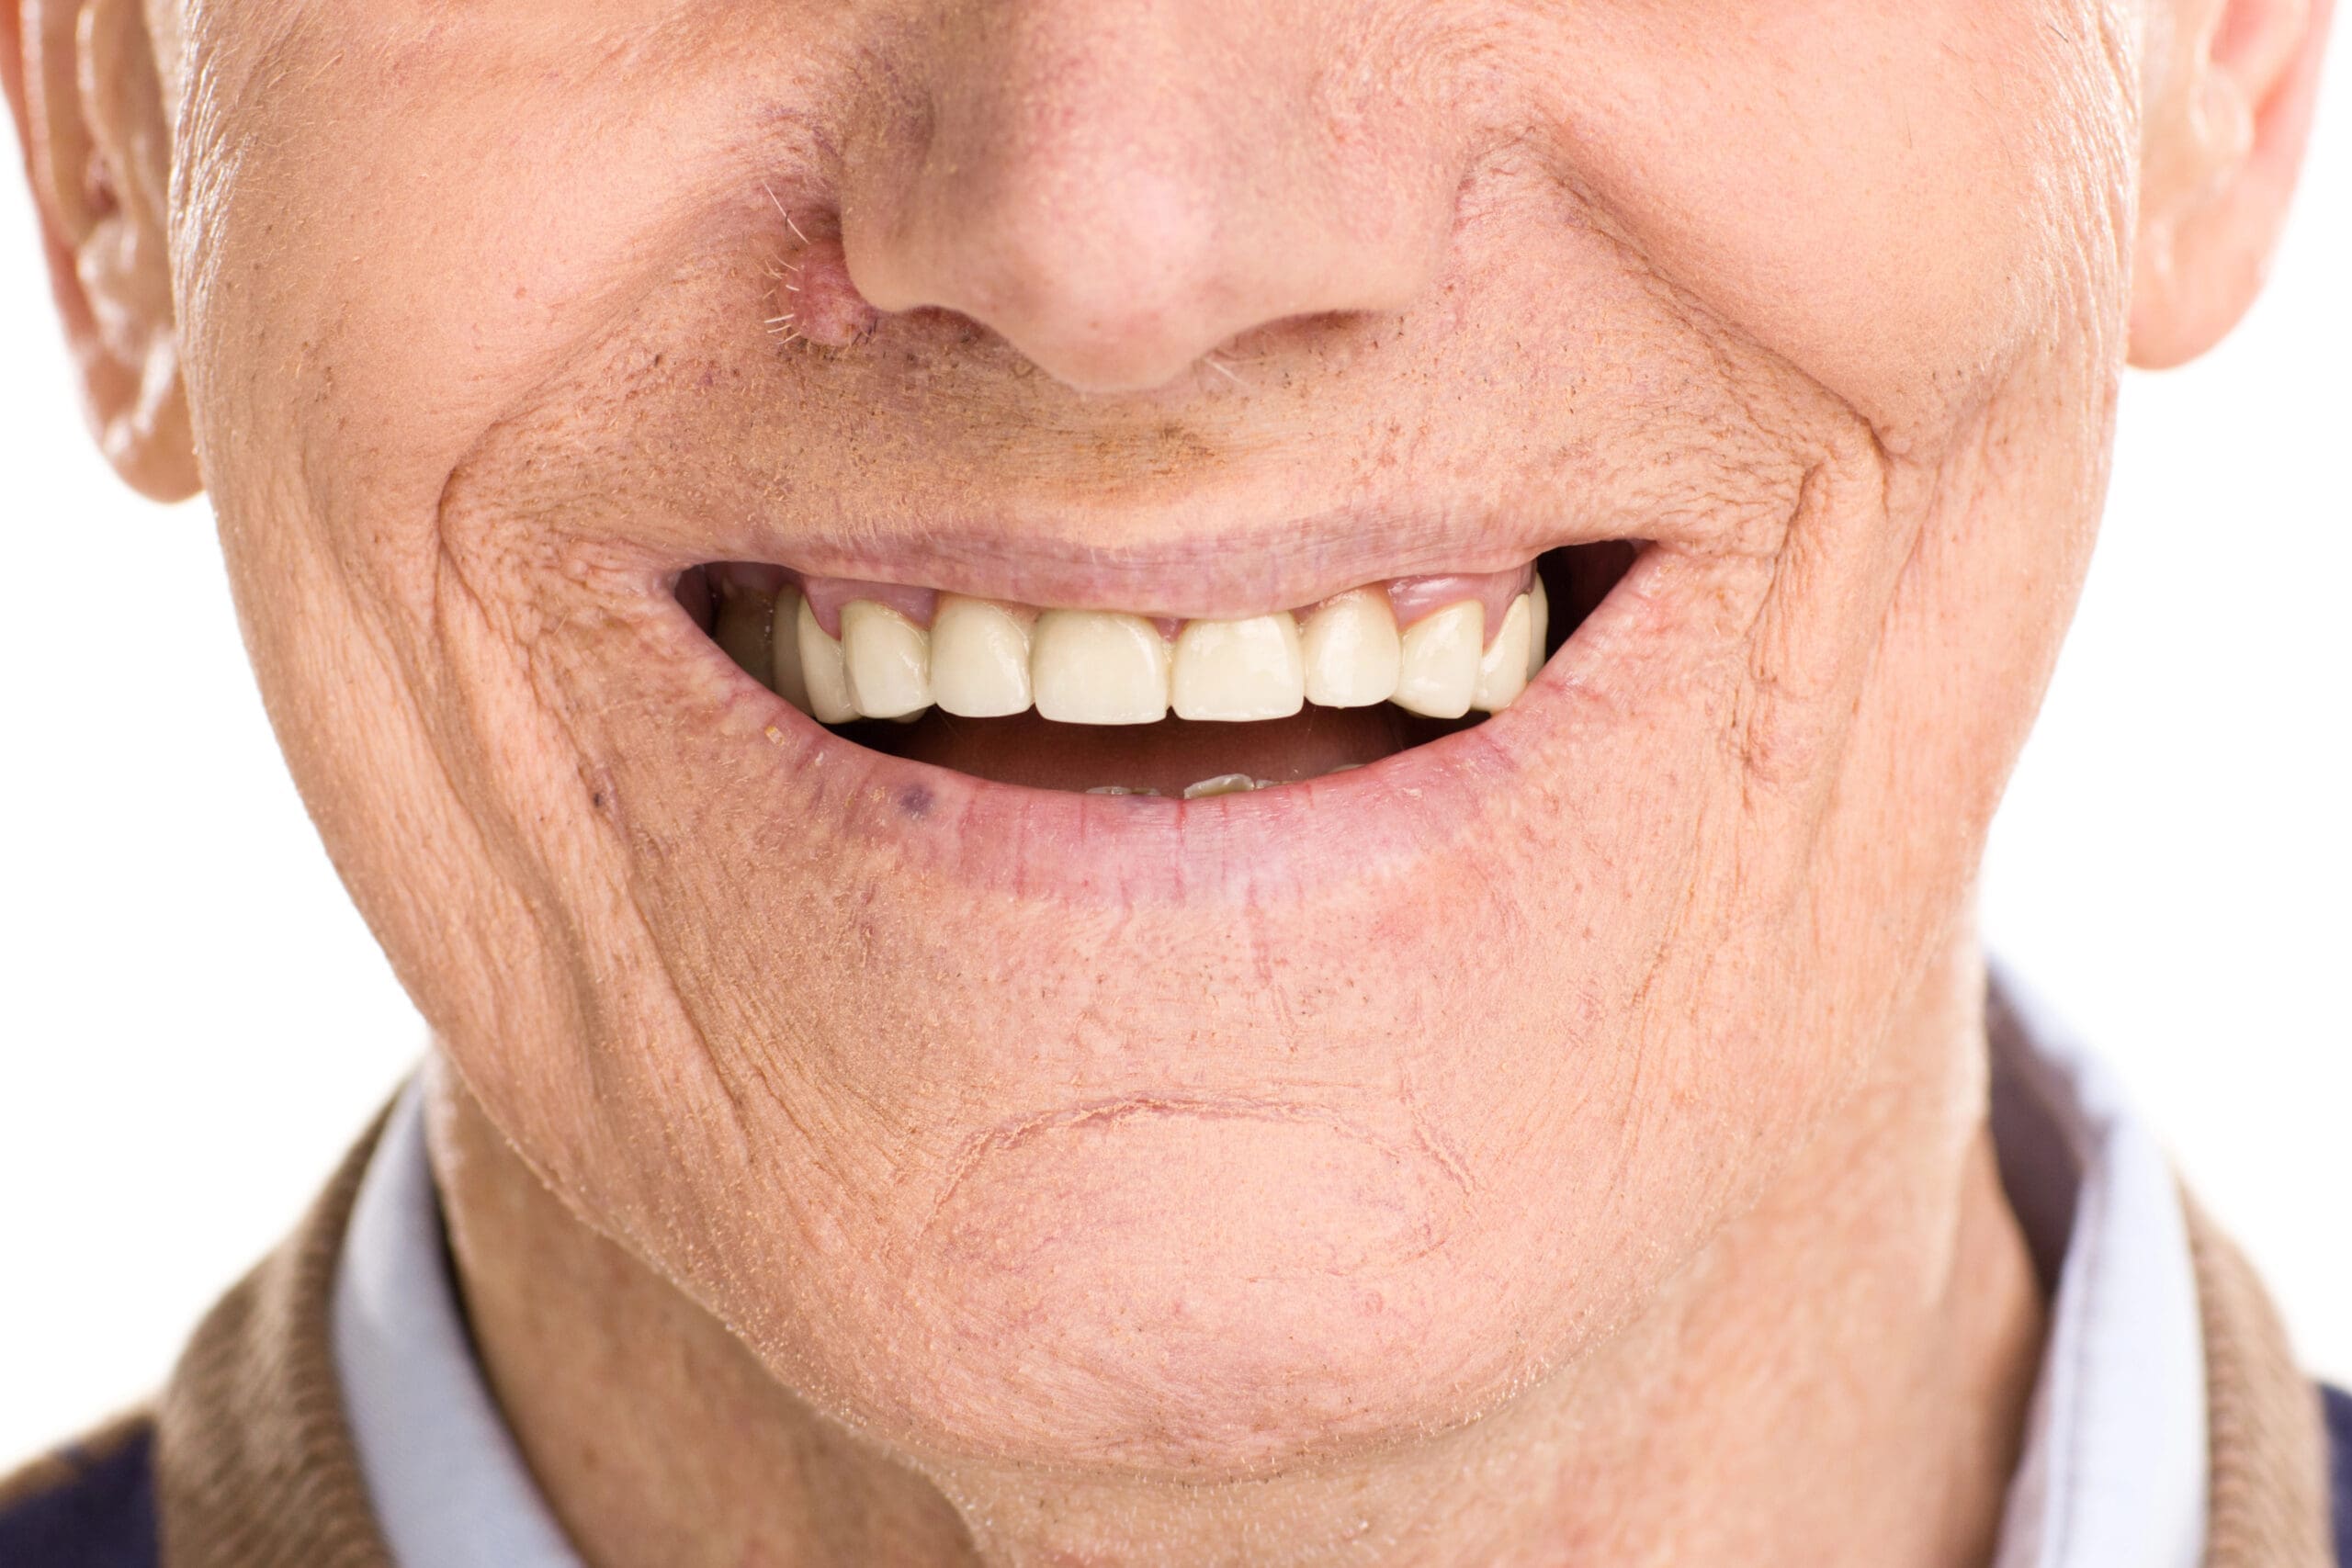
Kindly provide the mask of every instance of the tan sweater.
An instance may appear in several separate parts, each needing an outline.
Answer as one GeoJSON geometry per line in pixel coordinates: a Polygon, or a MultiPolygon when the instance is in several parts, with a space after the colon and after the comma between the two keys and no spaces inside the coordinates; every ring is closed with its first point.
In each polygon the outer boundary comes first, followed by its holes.
{"type": "MultiPolygon", "coordinates": [[[[333,1281],[358,1181],[375,1141],[372,1134],[349,1158],[292,1237],[215,1308],[198,1330],[153,1416],[133,1416],[81,1446],[81,1462],[147,1436],[152,1423],[164,1568],[391,1568],[369,1506],[343,1409],[328,1326],[333,1281]]],[[[2313,1388],[2296,1369],[2277,1315],[2240,1254],[2190,1202],[2189,1229],[2204,1325],[2211,1450],[2208,1568],[2333,1568],[2324,1438],[2313,1388]]],[[[0,1484],[0,1507],[68,1481],[76,1466],[52,1460],[0,1484]]]]}

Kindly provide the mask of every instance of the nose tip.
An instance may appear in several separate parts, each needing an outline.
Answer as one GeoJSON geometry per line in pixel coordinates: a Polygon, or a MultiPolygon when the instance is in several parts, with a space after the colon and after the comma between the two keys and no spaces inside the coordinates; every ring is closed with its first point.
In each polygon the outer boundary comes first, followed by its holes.
{"type": "Polygon", "coordinates": [[[1136,392],[1167,385],[1219,345],[1249,330],[1302,315],[1397,308],[1408,300],[1410,287],[1371,269],[1346,283],[1321,275],[1312,237],[1268,235],[1257,216],[1216,204],[1209,192],[1162,169],[1141,165],[1107,175],[1097,183],[1066,178],[987,192],[975,181],[935,193],[890,237],[851,229],[848,261],[861,293],[884,311],[931,306],[953,310],[989,327],[1039,368],[1075,389],[1098,393],[1136,392]]]}
{"type": "Polygon", "coordinates": [[[1331,135],[1321,92],[1274,69],[1248,83],[1218,79],[1202,62],[1231,54],[1186,40],[1052,39],[1035,27],[933,64],[931,99],[915,117],[927,135],[877,138],[903,153],[851,162],[842,207],[847,265],[861,295],[885,312],[932,307],[956,312],[989,329],[1042,370],[1079,390],[1114,394],[1162,388],[1236,335],[1298,318],[1399,310],[1411,302],[1441,263],[1450,224],[1452,183],[1428,156],[1400,175],[1401,151],[1331,135]]]}

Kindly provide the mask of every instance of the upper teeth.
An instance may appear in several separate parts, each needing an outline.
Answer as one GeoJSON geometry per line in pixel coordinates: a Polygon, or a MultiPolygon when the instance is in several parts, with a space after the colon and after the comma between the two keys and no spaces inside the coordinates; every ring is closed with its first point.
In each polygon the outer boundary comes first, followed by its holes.
{"type": "Polygon", "coordinates": [[[930,635],[893,608],[861,599],[844,605],[840,621],[849,699],[859,713],[868,717],[897,718],[933,705],[930,635]]]}
{"type": "Polygon", "coordinates": [[[1490,712],[1507,707],[1528,684],[1532,621],[1532,595],[1521,595],[1510,604],[1500,625],[1479,659],[1472,705],[1490,712]]]}
{"type": "Polygon", "coordinates": [[[940,601],[931,630],[931,671],[933,700],[946,712],[971,717],[1004,716],[1027,710],[1033,704],[1031,627],[1034,618],[989,602],[947,595],[940,601]]]}
{"type": "Polygon", "coordinates": [[[1469,711],[1476,695],[1484,628],[1484,607],[1474,600],[1451,604],[1415,623],[1404,632],[1397,689],[1394,700],[1410,711],[1440,718],[1460,717],[1469,711]]]}
{"type": "Polygon", "coordinates": [[[712,635],[738,663],[819,721],[835,725],[861,717],[910,719],[930,706],[969,718],[1004,716],[1035,707],[1046,719],[1092,725],[1146,724],[1173,714],[1191,720],[1250,721],[1293,716],[1306,703],[1343,708],[1392,701],[1414,713],[1442,719],[1510,706],[1543,663],[1548,607],[1540,580],[1530,580],[1489,634],[1481,600],[1468,597],[1436,606],[1399,630],[1388,593],[1376,587],[1348,592],[1298,615],[1283,611],[1236,620],[1194,619],[1170,635],[1149,617],[1110,611],[1039,610],[941,593],[926,627],[902,609],[867,598],[842,604],[838,637],[827,632],[810,603],[788,583],[774,604],[770,640],[762,648],[759,623],[770,615],[763,600],[722,593],[712,635]]]}
{"type": "Polygon", "coordinates": [[[1298,712],[1305,703],[1306,675],[1300,631],[1293,615],[1281,613],[1237,620],[1195,620],[1186,625],[1176,639],[1172,664],[1171,704],[1179,717],[1204,720],[1252,721],[1288,716],[1298,712]]]}
{"type": "Polygon", "coordinates": [[[807,602],[788,590],[778,599],[773,650],[775,666],[775,687],[781,694],[794,684],[801,685],[808,696],[808,712],[823,724],[843,723],[860,716],[847,673],[843,644],[825,633],[807,602]],[[789,602],[797,612],[788,617],[781,612],[789,602]],[[788,622],[792,635],[784,635],[788,622]]]}
{"type": "Polygon", "coordinates": [[[1389,700],[1396,693],[1401,661],[1400,639],[1386,595],[1372,590],[1357,590],[1335,597],[1311,613],[1300,635],[1306,674],[1306,695],[1318,705],[1332,707],[1363,706],[1389,700]]]}
{"type": "Polygon", "coordinates": [[[1170,656],[1168,642],[1152,623],[1137,615],[1104,612],[1050,610],[1040,614],[1031,634],[1030,668],[1037,711],[1047,719],[1079,724],[1120,725],[1152,723],[1165,716],[1169,708],[1170,656]]]}

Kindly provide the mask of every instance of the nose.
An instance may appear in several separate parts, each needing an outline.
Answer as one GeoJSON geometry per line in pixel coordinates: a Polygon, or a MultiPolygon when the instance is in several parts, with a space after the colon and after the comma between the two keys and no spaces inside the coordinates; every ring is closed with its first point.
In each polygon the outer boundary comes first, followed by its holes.
{"type": "Polygon", "coordinates": [[[1330,0],[947,0],[916,45],[898,99],[879,110],[842,175],[842,235],[849,275],[865,299],[885,312],[939,307],[987,326],[1045,372],[1080,390],[1115,393],[1160,388],[1236,335],[1294,319],[1401,310],[1430,284],[1444,260],[1459,175],[1434,116],[1411,105],[1373,59],[1331,46],[1330,0]]]}

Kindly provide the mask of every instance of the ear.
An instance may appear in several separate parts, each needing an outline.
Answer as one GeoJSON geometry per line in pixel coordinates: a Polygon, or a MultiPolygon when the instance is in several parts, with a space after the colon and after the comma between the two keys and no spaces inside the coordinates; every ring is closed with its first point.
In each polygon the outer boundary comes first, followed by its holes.
{"type": "Polygon", "coordinates": [[[107,457],[130,486],[158,501],[181,501],[201,489],[184,394],[165,230],[170,167],[169,130],[142,0],[0,0],[0,73],[21,141],[59,313],[79,367],[88,415],[107,457]]]}
{"type": "Polygon", "coordinates": [[[2142,191],[2130,335],[2132,364],[2158,369],[2188,361],[2211,348],[2235,325],[2257,295],[2286,216],[2309,132],[2333,0],[2152,0],[2149,70],[2143,135],[2142,191]]]}

